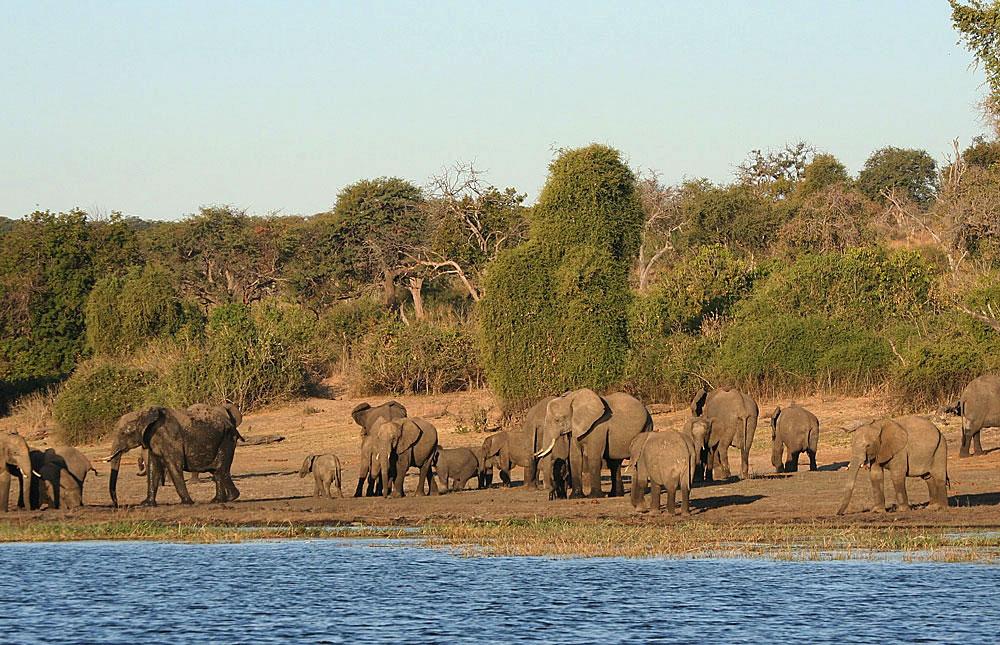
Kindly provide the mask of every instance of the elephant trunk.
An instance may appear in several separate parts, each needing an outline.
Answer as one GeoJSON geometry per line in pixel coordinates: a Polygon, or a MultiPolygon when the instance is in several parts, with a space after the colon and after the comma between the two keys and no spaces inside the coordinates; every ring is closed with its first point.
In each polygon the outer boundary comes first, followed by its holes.
{"type": "Polygon", "coordinates": [[[109,480],[109,492],[113,507],[118,507],[117,490],[117,484],[118,480],[121,456],[124,451],[120,450],[115,452],[109,460],[111,467],[111,472],[109,480]]]}
{"type": "Polygon", "coordinates": [[[26,444],[25,449],[18,454],[16,460],[17,467],[20,472],[19,481],[19,491],[18,508],[30,507],[30,488],[33,476],[41,478],[39,474],[33,470],[26,444]]]}
{"type": "Polygon", "coordinates": [[[848,470],[848,479],[844,494],[843,500],[836,514],[841,516],[846,510],[851,500],[857,477],[861,466],[862,460],[856,457],[851,463],[848,470]]]}
{"type": "Polygon", "coordinates": [[[741,478],[745,479],[749,479],[749,457],[751,445],[750,428],[751,419],[748,417],[743,420],[741,455],[741,478]]]}
{"type": "Polygon", "coordinates": [[[772,464],[778,473],[781,473],[783,469],[782,461],[783,451],[783,444],[774,436],[773,441],[771,460],[772,464]]]}

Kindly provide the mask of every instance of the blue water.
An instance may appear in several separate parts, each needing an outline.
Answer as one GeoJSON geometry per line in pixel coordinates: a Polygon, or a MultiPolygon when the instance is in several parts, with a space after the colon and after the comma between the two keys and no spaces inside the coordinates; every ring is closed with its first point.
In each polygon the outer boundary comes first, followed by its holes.
{"type": "Polygon", "coordinates": [[[659,560],[503,558],[466,558],[436,550],[400,545],[383,546],[333,539],[309,541],[273,541],[223,545],[194,545],[133,542],[112,543],[13,544],[0,546],[3,592],[0,596],[0,641],[5,643],[164,642],[266,643],[533,642],[562,643],[649,642],[765,642],[794,638],[839,643],[997,642],[1000,637],[999,569],[995,566],[890,562],[786,562],[762,560],[659,560]]]}

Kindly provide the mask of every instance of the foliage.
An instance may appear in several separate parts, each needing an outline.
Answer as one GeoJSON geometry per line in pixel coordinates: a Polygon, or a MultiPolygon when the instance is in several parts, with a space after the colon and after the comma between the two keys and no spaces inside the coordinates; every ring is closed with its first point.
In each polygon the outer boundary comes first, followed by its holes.
{"type": "Polygon", "coordinates": [[[959,31],[967,47],[976,57],[985,70],[991,96],[986,102],[987,108],[993,113],[994,123],[999,123],[1000,108],[1000,34],[1000,1],[971,0],[964,2],[957,0],[949,0],[952,10],[952,19],[954,28],[959,31]]]}
{"type": "Polygon", "coordinates": [[[723,244],[745,252],[766,251],[774,240],[784,218],[768,199],[746,186],[737,184],[727,187],[703,186],[701,190],[690,191],[684,204],[685,224],[680,239],[688,246],[712,244],[723,244]]]}
{"type": "Polygon", "coordinates": [[[764,153],[760,150],[753,150],[746,161],[737,167],[737,178],[740,183],[774,199],[781,199],[793,192],[797,184],[801,180],[815,150],[808,144],[801,141],[794,145],[785,145],[781,150],[764,153]]]}
{"type": "Polygon", "coordinates": [[[1000,162],[1000,141],[996,140],[987,140],[980,136],[974,138],[972,142],[961,154],[963,162],[971,166],[975,166],[988,169],[1000,162]]]}
{"type": "Polygon", "coordinates": [[[878,211],[877,206],[864,195],[847,187],[843,182],[830,184],[808,195],[796,211],[794,217],[784,224],[778,236],[779,242],[778,247],[782,253],[793,256],[803,253],[843,252],[849,248],[861,245],[869,236],[870,226],[878,211]]]}
{"type": "Polygon", "coordinates": [[[926,151],[893,147],[887,147],[876,151],[869,157],[858,176],[857,183],[858,189],[874,201],[882,203],[886,202],[886,192],[895,191],[900,195],[922,206],[926,206],[934,199],[937,188],[937,169],[936,162],[926,151]]]}
{"type": "Polygon", "coordinates": [[[702,378],[709,368],[715,348],[711,340],[682,333],[677,333],[665,336],[649,335],[636,338],[630,352],[623,385],[626,390],[644,401],[687,402],[703,383],[702,378]]]}
{"type": "Polygon", "coordinates": [[[805,197],[819,192],[837,184],[847,184],[851,181],[846,168],[834,155],[825,153],[815,155],[812,159],[804,168],[802,174],[802,180],[797,189],[795,194],[805,197]]]}
{"type": "Polygon", "coordinates": [[[112,430],[114,424],[120,416],[149,402],[150,390],[157,377],[155,373],[125,365],[115,359],[92,359],[81,365],[63,385],[54,400],[53,413],[60,439],[70,445],[95,442],[112,430]]]}

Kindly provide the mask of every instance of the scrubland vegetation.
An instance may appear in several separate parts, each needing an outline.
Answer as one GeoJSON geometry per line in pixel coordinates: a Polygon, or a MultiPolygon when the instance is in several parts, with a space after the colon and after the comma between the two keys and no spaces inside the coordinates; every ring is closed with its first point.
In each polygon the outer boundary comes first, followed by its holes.
{"type": "MultiPolygon", "coordinates": [[[[953,395],[971,378],[1000,364],[1000,139],[978,137],[939,163],[925,151],[891,147],[876,150],[854,177],[835,156],[804,143],[750,153],[729,184],[697,180],[666,186],[654,171],[631,169],[622,153],[604,145],[557,151],[537,203],[528,207],[519,189],[494,186],[473,166],[458,165],[418,186],[398,178],[363,179],[341,190],[329,211],[309,216],[252,215],[232,205],[207,206],[177,221],[153,222],[117,215],[39,212],[0,223],[0,383],[4,403],[50,388],[58,431],[71,443],[95,439],[124,411],[145,404],[229,400],[249,410],[305,394],[337,371],[357,394],[436,392],[489,386],[507,411],[515,413],[536,397],[580,386],[625,389],[648,401],[685,401],[702,382],[735,384],[759,395],[883,390],[903,409],[934,405],[953,395]]],[[[987,26],[997,9],[955,2],[954,24],[988,72],[987,115],[996,119],[1000,66],[987,26]]]]}

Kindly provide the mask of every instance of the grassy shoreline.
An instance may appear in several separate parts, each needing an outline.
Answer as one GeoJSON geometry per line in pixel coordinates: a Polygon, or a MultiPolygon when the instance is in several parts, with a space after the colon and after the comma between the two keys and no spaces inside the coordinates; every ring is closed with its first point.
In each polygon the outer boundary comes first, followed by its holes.
{"type": "Polygon", "coordinates": [[[207,544],[212,543],[235,543],[266,539],[324,539],[328,538],[407,539],[418,546],[447,549],[463,556],[520,556],[660,558],[729,557],[793,560],[876,559],[890,553],[905,561],[1000,563],[1000,532],[979,528],[945,527],[840,526],[818,522],[810,524],[717,524],[695,521],[680,522],[668,525],[632,524],[609,521],[529,520],[432,522],[413,527],[377,527],[350,525],[314,526],[290,523],[261,526],[216,525],[136,520],[119,520],[103,522],[30,522],[0,521],[0,543],[106,540],[161,541],[207,544]]]}

